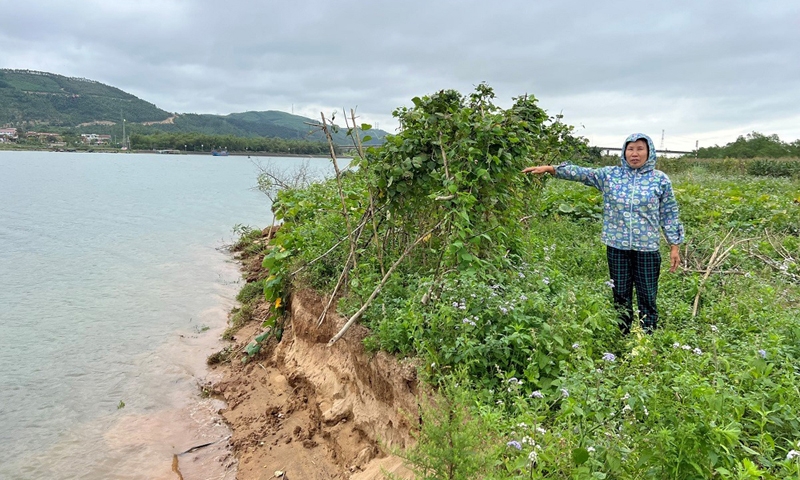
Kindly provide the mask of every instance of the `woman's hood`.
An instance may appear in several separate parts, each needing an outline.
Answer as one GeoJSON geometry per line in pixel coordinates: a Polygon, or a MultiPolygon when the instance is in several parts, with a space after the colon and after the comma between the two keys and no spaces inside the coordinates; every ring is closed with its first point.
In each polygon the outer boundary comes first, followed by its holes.
{"type": "Polygon", "coordinates": [[[642,133],[634,133],[627,137],[623,145],[621,155],[621,163],[623,167],[633,170],[628,164],[625,157],[625,151],[629,143],[643,138],[647,142],[649,155],[647,160],[644,165],[638,169],[641,173],[643,173],[654,169],[656,164],[657,154],[652,139],[648,136],[642,133]]]}

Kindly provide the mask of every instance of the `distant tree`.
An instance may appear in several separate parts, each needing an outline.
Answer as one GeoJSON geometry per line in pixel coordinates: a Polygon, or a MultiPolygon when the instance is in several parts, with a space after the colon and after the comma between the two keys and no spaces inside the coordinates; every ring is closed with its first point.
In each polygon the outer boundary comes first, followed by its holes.
{"type": "Polygon", "coordinates": [[[758,132],[753,132],[744,136],[739,136],[736,141],[729,143],[724,146],[705,147],[698,150],[697,155],[698,158],[770,158],[795,157],[800,156],[800,140],[790,144],[781,141],[777,134],[765,135],[758,132]]]}

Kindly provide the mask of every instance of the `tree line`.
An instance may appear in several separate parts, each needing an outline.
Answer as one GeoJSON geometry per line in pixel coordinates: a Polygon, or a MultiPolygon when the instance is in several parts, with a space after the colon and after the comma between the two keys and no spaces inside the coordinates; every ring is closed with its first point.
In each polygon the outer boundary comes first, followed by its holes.
{"type": "Polygon", "coordinates": [[[263,137],[242,137],[231,135],[215,135],[195,133],[157,133],[153,134],[130,134],[130,147],[135,150],[154,150],[171,149],[192,152],[209,151],[213,149],[241,152],[251,152],[279,154],[329,155],[329,147],[327,143],[298,139],[290,139],[263,137]]]}
{"type": "Polygon", "coordinates": [[[777,134],[765,135],[755,131],[744,136],[739,136],[736,141],[720,146],[706,147],[698,149],[696,157],[709,159],[716,158],[800,158],[800,139],[790,143],[782,142],[777,134]]]}

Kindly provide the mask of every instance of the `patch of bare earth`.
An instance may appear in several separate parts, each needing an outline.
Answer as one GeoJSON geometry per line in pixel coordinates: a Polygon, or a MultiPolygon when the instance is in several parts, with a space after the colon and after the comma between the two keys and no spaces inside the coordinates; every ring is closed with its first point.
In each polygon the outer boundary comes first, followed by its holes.
{"type": "Polygon", "coordinates": [[[142,125],[146,125],[169,124],[174,124],[174,120],[179,116],[177,115],[173,115],[164,120],[160,121],[152,121],[142,122],[142,125]]]}
{"type": "MultiPolygon", "coordinates": [[[[384,471],[406,478],[414,478],[400,458],[389,454],[394,447],[403,448],[411,442],[410,427],[418,419],[416,369],[384,353],[371,354],[364,351],[362,341],[368,331],[357,324],[340,340],[329,348],[326,343],[344,325],[344,319],[330,312],[321,325],[317,325],[324,306],[323,299],[308,290],[294,293],[291,302],[291,319],[280,343],[273,341],[255,358],[243,365],[238,357],[215,368],[223,370],[223,379],[211,387],[213,393],[226,401],[228,407],[221,413],[233,432],[231,442],[238,461],[238,478],[242,480],[281,478],[294,480],[331,479],[367,480],[384,478],[384,471]]],[[[260,322],[251,322],[236,334],[237,348],[241,348],[261,331],[260,322]]]]}

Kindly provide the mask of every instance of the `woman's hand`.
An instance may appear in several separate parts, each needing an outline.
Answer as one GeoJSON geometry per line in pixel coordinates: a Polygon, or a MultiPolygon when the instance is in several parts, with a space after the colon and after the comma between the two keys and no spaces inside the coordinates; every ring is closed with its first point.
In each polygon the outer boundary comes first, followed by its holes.
{"type": "Polygon", "coordinates": [[[555,174],[555,168],[549,164],[544,166],[533,166],[525,168],[521,173],[527,173],[540,174],[549,173],[553,175],[555,174]]]}
{"type": "Polygon", "coordinates": [[[670,273],[674,273],[680,265],[680,261],[679,245],[670,245],[670,273]]]}

